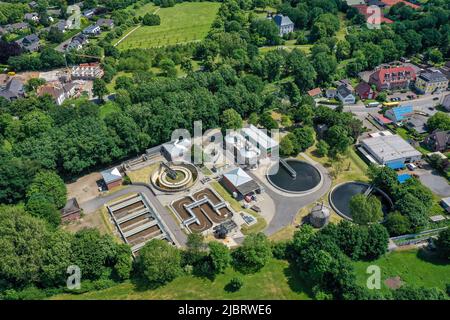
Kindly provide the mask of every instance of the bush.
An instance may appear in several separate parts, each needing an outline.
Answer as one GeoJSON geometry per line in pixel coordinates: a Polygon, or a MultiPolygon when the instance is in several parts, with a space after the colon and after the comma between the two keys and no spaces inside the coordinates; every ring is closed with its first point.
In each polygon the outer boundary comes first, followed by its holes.
{"type": "Polygon", "coordinates": [[[242,279],[238,277],[235,277],[230,280],[226,287],[226,291],[235,292],[239,290],[243,285],[243,281],[242,279]]]}
{"type": "Polygon", "coordinates": [[[142,23],[147,26],[151,26],[160,25],[161,21],[159,16],[155,14],[147,13],[143,18],[142,23]]]}

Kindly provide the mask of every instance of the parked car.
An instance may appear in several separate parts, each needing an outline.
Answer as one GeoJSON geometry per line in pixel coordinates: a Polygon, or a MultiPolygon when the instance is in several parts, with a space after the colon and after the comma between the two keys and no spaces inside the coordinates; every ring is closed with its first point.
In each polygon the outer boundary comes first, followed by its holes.
{"type": "Polygon", "coordinates": [[[433,107],[429,107],[427,108],[431,111],[435,110],[435,108],[433,107]]]}
{"type": "Polygon", "coordinates": [[[408,169],[412,171],[413,171],[418,167],[412,163],[408,163],[407,166],[408,169]]]}
{"type": "Polygon", "coordinates": [[[439,100],[439,97],[435,97],[434,96],[433,101],[439,100]]]}

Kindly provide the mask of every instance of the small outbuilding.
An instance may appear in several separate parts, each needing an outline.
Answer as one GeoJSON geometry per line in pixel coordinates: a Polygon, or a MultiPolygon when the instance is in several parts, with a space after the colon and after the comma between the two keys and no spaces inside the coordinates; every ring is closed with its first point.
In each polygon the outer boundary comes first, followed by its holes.
{"type": "Polygon", "coordinates": [[[71,221],[79,219],[81,214],[81,209],[76,199],[77,198],[72,198],[67,201],[67,202],[63,209],[61,209],[61,218],[62,222],[71,221]]]}
{"type": "Polygon", "coordinates": [[[117,167],[115,167],[103,171],[102,170],[101,175],[105,183],[108,190],[111,190],[112,188],[120,186],[122,183],[122,179],[123,179],[122,175],[117,167]]]}

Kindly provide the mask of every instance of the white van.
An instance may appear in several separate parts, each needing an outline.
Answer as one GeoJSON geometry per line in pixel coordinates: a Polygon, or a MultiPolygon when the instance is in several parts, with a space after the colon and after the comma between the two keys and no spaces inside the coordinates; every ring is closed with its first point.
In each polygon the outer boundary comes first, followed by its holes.
{"type": "Polygon", "coordinates": [[[407,166],[408,169],[412,171],[413,171],[418,167],[412,163],[408,163],[407,166]]]}

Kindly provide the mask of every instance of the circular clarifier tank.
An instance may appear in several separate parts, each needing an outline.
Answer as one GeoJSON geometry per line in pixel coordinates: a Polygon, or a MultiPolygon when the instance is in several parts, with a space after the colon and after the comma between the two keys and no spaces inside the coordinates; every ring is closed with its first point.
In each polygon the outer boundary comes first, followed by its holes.
{"type": "Polygon", "coordinates": [[[311,192],[320,187],[322,180],[322,176],[319,170],[309,163],[295,159],[288,159],[282,160],[270,168],[267,174],[267,178],[272,185],[285,192],[294,193],[306,193],[311,192]]]}
{"type": "MultiPolygon", "coordinates": [[[[365,194],[371,186],[367,183],[357,182],[347,182],[336,186],[331,192],[329,197],[330,203],[334,210],[340,215],[348,220],[352,220],[352,217],[350,209],[350,201],[352,197],[358,194],[365,194]]],[[[377,188],[371,188],[368,195],[373,195],[377,197],[381,202],[383,211],[386,216],[387,213],[393,205],[392,201],[386,193],[377,188]]]]}

